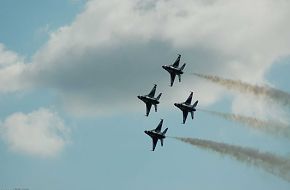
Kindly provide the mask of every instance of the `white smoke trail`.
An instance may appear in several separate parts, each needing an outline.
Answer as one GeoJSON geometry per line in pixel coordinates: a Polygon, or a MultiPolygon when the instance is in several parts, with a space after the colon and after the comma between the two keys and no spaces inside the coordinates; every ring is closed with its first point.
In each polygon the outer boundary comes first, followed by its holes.
{"type": "Polygon", "coordinates": [[[254,85],[237,80],[226,79],[218,76],[207,75],[195,73],[191,73],[201,78],[206,79],[210,81],[223,86],[227,88],[227,89],[239,91],[239,92],[244,93],[251,94],[260,97],[265,97],[271,99],[276,102],[284,106],[290,106],[290,94],[281,90],[266,86],[262,86],[254,85]]]}
{"type": "Polygon", "coordinates": [[[261,152],[255,149],[226,144],[212,141],[208,140],[204,140],[195,138],[191,138],[173,137],[174,138],[181,141],[198,147],[216,152],[223,155],[227,155],[232,157],[241,162],[247,163],[253,165],[262,169],[289,182],[290,182],[290,160],[284,158],[267,152],[261,152]]]}
{"type": "Polygon", "coordinates": [[[289,125],[282,123],[270,120],[265,121],[252,117],[245,116],[237,114],[224,113],[220,112],[207,110],[202,109],[198,109],[201,111],[212,114],[213,115],[221,117],[227,120],[240,123],[252,128],[263,131],[269,134],[277,136],[289,138],[290,140],[290,129],[289,125]]]}

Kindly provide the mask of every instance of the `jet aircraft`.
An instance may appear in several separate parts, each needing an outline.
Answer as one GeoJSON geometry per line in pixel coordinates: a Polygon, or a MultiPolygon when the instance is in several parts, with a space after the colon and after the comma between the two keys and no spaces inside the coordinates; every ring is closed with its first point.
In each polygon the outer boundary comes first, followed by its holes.
{"type": "Polygon", "coordinates": [[[154,151],[158,141],[159,139],[161,143],[161,146],[163,146],[163,140],[166,136],[165,135],[168,129],[167,127],[162,133],[161,130],[163,122],[163,119],[161,119],[161,120],[157,127],[155,128],[157,129],[149,130],[150,131],[145,130],[144,132],[152,138],[153,146],[152,152],[153,151],[154,151]]]}
{"type": "Polygon", "coordinates": [[[148,116],[151,108],[153,104],[155,108],[155,112],[157,112],[157,104],[161,103],[159,101],[159,100],[162,94],[161,92],[156,98],[154,98],[157,85],[155,84],[153,88],[148,95],[138,96],[136,96],[146,104],[146,116],[148,116]]]}
{"type": "Polygon", "coordinates": [[[162,68],[169,72],[171,81],[170,86],[174,86],[173,85],[176,75],[178,75],[179,79],[179,82],[181,82],[181,74],[185,73],[183,71],[183,70],[186,64],[185,63],[179,68],[178,68],[181,56],[182,55],[178,54],[178,57],[172,65],[163,65],[162,68]]]}
{"type": "Polygon", "coordinates": [[[174,103],[174,105],[180,109],[183,113],[183,124],[185,124],[186,119],[189,112],[191,113],[192,120],[194,117],[194,112],[196,111],[196,107],[198,103],[198,101],[197,101],[192,105],[190,105],[192,100],[193,92],[191,92],[189,96],[185,102],[179,103],[174,103]]]}

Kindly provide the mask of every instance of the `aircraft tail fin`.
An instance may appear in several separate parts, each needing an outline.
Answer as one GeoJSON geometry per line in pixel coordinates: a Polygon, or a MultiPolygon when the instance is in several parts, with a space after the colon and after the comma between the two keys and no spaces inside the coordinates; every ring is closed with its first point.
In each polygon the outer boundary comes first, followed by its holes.
{"type": "Polygon", "coordinates": [[[194,111],[191,111],[191,116],[193,120],[194,118],[194,111]]]}
{"type": "Polygon", "coordinates": [[[163,139],[160,139],[161,145],[162,147],[163,145],[163,139]]]}
{"type": "Polygon", "coordinates": [[[168,129],[167,127],[162,133],[162,135],[165,135],[168,129]]]}
{"type": "Polygon", "coordinates": [[[181,75],[179,73],[178,78],[179,78],[179,82],[181,82],[181,75]]]}
{"type": "Polygon", "coordinates": [[[157,104],[154,104],[155,110],[156,113],[157,111],[157,104]]]}
{"type": "Polygon", "coordinates": [[[193,105],[192,107],[195,108],[197,106],[198,102],[198,99],[193,105]]]}
{"type": "Polygon", "coordinates": [[[186,64],[185,62],[181,67],[180,69],[183,70],[185,68],[186,64]]]}
{"type": "Polygon", "coordinates": [[[162,94],[161,92],[157,97],[156,99],[159,100],[162,94]]]}

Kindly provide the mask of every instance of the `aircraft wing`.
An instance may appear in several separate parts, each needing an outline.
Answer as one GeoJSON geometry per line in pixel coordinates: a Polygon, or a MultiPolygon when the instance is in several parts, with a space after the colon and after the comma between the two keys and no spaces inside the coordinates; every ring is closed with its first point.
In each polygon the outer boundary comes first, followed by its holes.
{"type": "Polygon", "coordinates": [[[151,108],[152,106],[152,104],[150,103],[146,103],[146,116],[148,116],[151,108]]]}
{"type": "Polygon", "coordinates": [[[187,118],[188,112],[187,111],[183,111],[183,123],[184,125],[187,118]]]}
{"type": "Polygon", "coordinates": [[[148,95],[149,97],[153,98],[155,95],[155,93],[157,85],[155,84],[154,86],[148,95]]]}
{"type": "Polygon", "coordinates": [[[152,151],[154,151],[157,144],[158,138],[154,137],[152,137],[153,148],[152,151]]]}
{"type": "Polygon", "coordinates": [[[161,120],[157,127],[154,131],[158,133],[160,132],[162,127],[163,121],[163,119],[161,119],[161,120]]]}
{"type": "Polygon", "coordinates": [[[178,57],[172,65],[173,67],[178,68],[181,56],[182,55],[178,55],[178,57]]]}
{"type": "Polygon", "coordinates": [[[176,75],[175,73],[170,73],[171,82],[170,86],[172,86],[174,82],[176,75]]]}
{"type": "Polygon", "coordinates": [[[192,100],[193,92],[191,92],[189,96],[185,102],[185,104],[190,105],[192,100]]]}

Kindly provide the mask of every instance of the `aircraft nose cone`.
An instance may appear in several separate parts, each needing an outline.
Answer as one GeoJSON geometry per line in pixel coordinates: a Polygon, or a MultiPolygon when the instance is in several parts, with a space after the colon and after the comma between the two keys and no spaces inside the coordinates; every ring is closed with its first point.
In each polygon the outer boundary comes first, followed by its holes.
{"type": "Polygon", "coordinates": [[[144,133],[148,134],[148,131],[145,130],[144,133]]]}
{"type": "Polygon", "coordinates": [[[141,100],[141,96],[137,96],[139,100],[140,98],[141,100]]]}
{"type": "Polygon", "coordinates": [[[178,106],[178,104],[176,103],[173,104],[176,106],[178,106]]]}
{"type": "Polygon", "coordinates": [[[164,64],[162,67],[164,70],[166,68],[164,64]]]}

